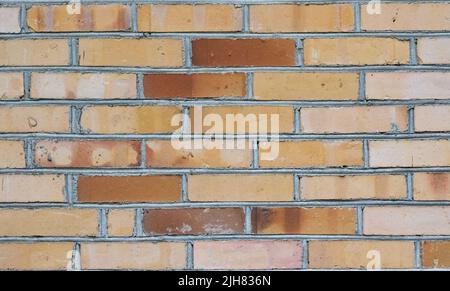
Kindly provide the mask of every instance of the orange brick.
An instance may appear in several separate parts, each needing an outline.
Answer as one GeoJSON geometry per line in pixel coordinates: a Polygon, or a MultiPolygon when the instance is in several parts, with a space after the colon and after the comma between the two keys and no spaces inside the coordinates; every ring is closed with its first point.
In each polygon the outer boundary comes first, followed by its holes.
{"type": "Polygon", "coordinates": [[[371,167],[416,167],[439,166],[450,166],[450,140],[394,140],[392,141],[369,141],[369,163],[371,167]]]}
{"type": "Polygon", "coordinates": [[[424,268],[450,268],[450,241],[427,241],[422,243],[422,264],[424,268]]]}
{"type": "Polygon", "coordinates": [[[20,28],[20,7],[0,7],[0,19],[2,19],[2,22],[0,24],[0,33],[19,33],[21,29],[20,28]]]}
{"type": "Polygon", "coordinates": [[[97,141],[93,140],[81,140],[77,141],[73,140],[66,141],[44,140],[36,142],[35,149],[35,162],[37,166],[44,167],[76,167],[80,168],[87,167],[109,167],[118,168],[135,167],[139,165],[140,161],[140,143],[135,141],[113,141],[101,140],[97,141]]]}
{"type": "Polygon", "coordinates": [[[70,11],[66,5],[47,5],[45,6],[33,6],[27,10],[27,23],[31,30],[39,32],[60,32],[83,31],[122,31],[130,29],[130,7],[125,5],[80,5],[80,13],[69,13],[70,11]]]}
{"type": "Polygon", "coordinates": [[[21,73],[0,73],[0,100],[9,99],[17,99],[21,98],[24,94],[23,79],[23,74],[21,73]]]}
{"type": "Polygon", "coordinates": [[[379,241],[369,240],[365,241],[357,240],[351,241],[308,241],[309,257],[309,267],[315,269],[373,269],[379,267],[373,265],[379,257],[380,269],[415,268],[415,260],[414,243],[406,241],[379,241]]]}
{"type": "Polygon", "coordinates": [[[63,175],[0,175],[0,202],[64,202],[64,194],[65,180],[63,175]]]}
{"type": "Polygon", "coordinates": [[[190,175],[188,178],[188,193],[190,201],[289,201],[293,200],[293,175],[190,175]]]}
{"type": "Polygon", "coordinates": [[[65,39],[9,39],[7,40],[0,40],[0,66],[48,66],[69,65],[69,52],[68,41],[65,39]]]}
{"type": "Polygon", "coordinates": [[[126,243],[81,243],[81,267],[83,270],[102,269],[131,269],[135,270],[144,269],[160,270],[165,269],[183,269],[186,265],[186,248],[184,243],[167,242],[155,243],[146,242],[126,243]]]}
{"type": "Polygon", "coordinates": [[[79,53],[80,65],[85,66],[107,66],[154,67],[179,67],[183,64],[182,55],[182,41],[175,39],[79,39],[79,53]]]}
{"type": "Polygon", "coordinates": [[[66,270],[67,266],[71,264],[71,253],[73,249],[73,243],[64,243],[58,242],[54,243],[46,242],[20,243],[8,243],[0,243],[0,270],[66,270]]]}
{"type": "Polygon", "coordinates": [[[414,123],[415,131],[425,132],[428,131],[450,131],[450,106],[417,106],[414,110],[414,123]]]}
{"type": "Polygon", "coordinates": [[[369,14],[367,10],[367,5],[361,5],[361,24],[362,30],[390,31],[437,30],[441,30],[445,31],[450,29],[450,25],[447,18],[450,12],[450,5],[447,3],[382,3],[381,8],[382,10],[380,14],[369,14]]]}
{"type": "Polygon", "coordinates": [[[306,65],[318,66],[319,65],[378,65],[401,64],[407,64],[409,61],[409,42],[391,38],[337,38],[335,39],[308,39],[304,40],[304,61],[306,65]]]}
{"type": "Polygon", "coordinates": [[[298,269],[302,267],[302,247],[301,242],[285,240],[275,241],[268,240],[260,241],[249,240],[239,241],[231,240],[233,241],[200,241],[194,242],[194,269],[239,269],[243,270],[252,269],[298,269]]]}
{"type": "Polygon", "coordinates": [[[338,107],[316,108],[305,108],[301,109],[301,118],[300,122],[302,132],[309,133],[347,133],[370,132],[405,132],[408,128],[408,110],[406,106],[397,106],[393,107],[383,106],[378,107],[370,106],[365,107],[359,106],[357,107],[338,107]]]}
{"type": "Polygon", "coordinates": [[[223,32],[228,31],[240,31],[242,28],[242,9],[232,5],[164,5],[157,4],[153,5],[140,5],[138,8],[138,31],[163,32],[200,32],[219,31],[223,32]]]}
{"type": "Polygon", "coordinates": [[[94,209],[79,209],[57,208],[43,208],[39,209],[0,209],[0,236],[96,236],[98,232],[98,211],[94,209]]]}
{"type": "Polygon", "coordinates": [[[280,168],[284,167],[293,168],[326,167],[363,166],[363,153],[362,142],[358,141],[306,141],[290,142],[260,142],[259,147],[260,166],[264,168],[280,168]]]}
{"type": "Polygon", "coordinates": [[[0,156],[0,168],[23,168],[26,166],[25,161],[24,145],[23,142],[15,141],[0,141],[0,152],[2,153],[0,156]]]}
{"type": "Polygon", "coordinates": [[[66,106],[0,106],[0,132],[69,132],[69,122],[70,108],[66,106]]]}
{"type": "Polygon", "coordinates": [[[417,55],[418,59],[421,64],[450,64],[450,55],[449,57],[450,49],[449,50],[450,42],[450,38],[422,38],[418,39],[417,46],[417,55]]]}
{"type": "Polygon", "coordinates": [[[306,177],[301,177],[300,182],[300,188],[301,198],[307,200],[311,200],[362,199],[397,199],[406,198],[406,180],[405,176],[395,175],[368,175],[366,176],[328,176],[306,177]]]}
{"type": "Polygon", "coordinates": [[[117,236],[122,237],[128,237],[132,236],[134,232],[135,218],[135,209],[109,209],[107,216],[108,225],[107,223],[108,235],[115,237],[117,236]]]}
{"type": "Polygon", "coordinates": [[[127,99],[136,98],[136,75],[132,74],[98,73],[31,73],[31,98],[38,99],[127,99]]]}
{"type": "Polygon", "coordinates": [[[413,177],[414,195],[414,200],[450,200],[450,173],[415,173],[413,177]]]}
{"type": "Polygon", "coordinates": [[[266,100],[354,100],[358,98],[358,75],[353,73],[326,73],[270,72],[254,72],[254,93],[255,99],[266,100]]]}
{"type": "Polygon", "coordinates": [[[356,211],[352,208],[298,208],[291,207],[287,208],[256,208],[252,210],[252,224],[253,228],[252,232],[256,234],[354,234],[356,230],[356,211]]]}
{"type": "Polygon", "coordinates": [[[450,230],[449,226],[450,222],[450,207],[442,206],[405,206],[401,207],[391,206],[385,206],[383,207],[365,207],[363,213],[363,226],[364,234],[371,235],[450,235],[450,230]]]}
{"type": "Polygon", "coordinates": [[[378,72],[376,73],[370,73],[366,74],[366,95],[367,99],[383,99],[392,100],[397,99],[401,100],[408,99],[446,99],[450,98],[450,84],[448,80],[450,77],[450,73],[444,72],[378,72]]]}
{"type": "Polygon", "coordinates": [[[345,32],[352,31],[354,27],[354,19],[352,6],[348,4],[324,5],[250,5],[250,30],[253,32],[345,32]]]}
{"type": "Polygon", "coordinates": [[[108,134],[109,133],[169,133],[177,129],[171,125],[171,121],[174,116],[181,113],[181,107],[169,106],[90,106],[83,109],[80,123],[83,130],[94,133],[108,134]]]}

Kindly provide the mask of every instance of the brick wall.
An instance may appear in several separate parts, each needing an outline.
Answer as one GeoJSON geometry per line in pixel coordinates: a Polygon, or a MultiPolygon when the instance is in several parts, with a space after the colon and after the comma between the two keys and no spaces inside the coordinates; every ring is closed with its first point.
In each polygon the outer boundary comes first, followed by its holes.
{"type": "MultiPolygon", "coordinates": [[[[380,14],[364,1],[222,1],[193,5],[196,1],[135,1],[83,3],[79,11],[63,2],[50,4],[15,1],[0,2],[0,269],[363,269],[376,266],[386,269],[450,268],[450,21],[450,1],[382,1],[380,14]],[[224,131],[221,137],[250,140],[250,146],[240,149],[177,149],[170,143],[176,128],[171,117],[180,114],[185,131],[196,108],[202,106],[203,115],[270,114],[279,116],[278,141],[257,140],[261,133],[248,126],[234,132],[224,131]],[[268,145],[276,146],[279,153],[271,160],[262,158],[268,145]]],[[[197,141],[212,133],[204,126],[197,132],[187,133],[197,141]]]]}

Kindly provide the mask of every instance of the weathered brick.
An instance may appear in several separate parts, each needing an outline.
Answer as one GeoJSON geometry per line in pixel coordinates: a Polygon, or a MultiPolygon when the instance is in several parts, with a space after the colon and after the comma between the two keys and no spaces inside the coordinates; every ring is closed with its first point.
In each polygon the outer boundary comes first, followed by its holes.
{"type": "Polygon", "coordinates": [[[371,106],[360,106],[356,107],[338,107],[316,108],[301,108],[301,118],[300,122],[302,132],[309,133],[347,133],[370,132],[405,132],[408,128],[408,108],[405,106],[381,106],[377,107],[371,106]]]}
{"type": "Polygon", "coordinates": [[[354,240],[352,241],[308,241],[309,259],[309,267],[314,269],[318,268],[323,269],[373,269],[379,266],[374,265],[379,257],[380,262],[379,269],[415,268],[415,260],[414,243],[407,241],[394,241],[354,240]]]}
{"type": "Polygon", "coordinates": [[[0,175],[0,202],[64,202],[64,194],[65,180],[63,175],[0,175]]]}
{"type": "Polygon", "coordinates": [[[268,240],[261,241],[249,240],[233,241],[200,241],[194,242],[194,269],[239,269],[243,270],[250,269],[298,269],[302,267],[302,247],[301,242],[285,240],[278,241],[268,240]]]}
{"type": "Polygon", "coordinates": [[[414,127],[415,131],[425,132],[428,131],[450,131],[450,106],[416,106],[414,110],[414,127]]]}
{"type": "Polygon", "coordinates": [[[139,242],[121,243],[123,242],[111,243],[107,242],[103,243],[92,242],[94,243],[82,243],[80,248],[81,252],[81,267],[83,270],[98,269],[131,269],[135,270],[144,269],[153,269],[157,270],[168,269],[181,269],[185,268],[186,256],[186,248],[184,243],[168,242],[153,243],[149,242],[139,242]]]}
{"type": "Polygon", "coordinates": [[[171,125],[171,121],[174,116],[182,112],[181,107],[173,106],[90,106],[83,109],[80,122],[82,129],[89,132],[105,134],[112,133],[169,133],[177,129],[171,125]]]}
{"type": "Polygon", "coordinates": [[[136,141],[88,140],[59,140],[44,140],[36,142],[35,149],[35,155],[34,159],[37,166],[44,167],[75,167],[79,168],[92,167],[107,167],[118,168],[135,167],[140,164],[140,143],[136,141]]]}
{"type": "Polygon", "coordinates": [[[363,226],[364,234],[371,235],[446,235],[450,234],[450,207],[442,206],[405,206],[401,207],[391,206],[384,206],[382,207],[365,207],[363,211],[363,226]]]}
{"type": "Polygon", "coordinates": [[[389,100],[420,99],[446,99],[450,98],[450,84],[448,80],[450,77],[450,73],[444,72],[378,72],[376,73],[370,73],[366,74],[366,95],[367,99],[385,99],[389,100]]]}
{"type": "Polygon", "coordinates": [[[149,209],[144,211],[143,225],[144,231],[147,235],[186,235],[191,234],[195,235],[218,234],[230,234],[243,233],[245,220],[243,208],[180,208],[176,209],[149,209]]]}
{"type": "Polygon", "coordinates": [[[190,201],[289,201],[293,200],[293,175],[232,175],[192,175],[188,176],[188,193],[190,201]]]}
{"type": "Polygon", "coordinates": [[[392,38],[376,38],[352,38],[320,39],[304,39],[304,61],[306,65],[314,66],[327,65],[378,65],[401,64],[407,64],[409,61],[409,41],[405,41],[392,38]]]}
{"type": "Polygon", "coordinates": [[[390,141],[369,141],[369,163],[371,167],[416,167],[439,166],[450,166],[450,140],[392,140],[390,141]]]}
{"type": "Polygon", "coordinates": [[[118,236],[123,237],[130,237],[134,234],[135,216],[136,211],[133,209],[110,209],[107,214],[107,224],[108,236],[112,236],[114,237],[118,236]]]}
{"type": "Polygon", "coordinates": [[[249,10],[250,12],[250,30],[253,32],[345,32],[352,31],[354,27],[354,18],[352,6],[348,4],[324,5],[295,5],[288,4],[284,5],[251,5],[249,10]]]}
{"type": "Polygon", "coordinates": [[[69,131],[69,122],[70,108],[67,106],[0,106],[0,132],[16,132],[20,133],[25,132],[59,132],[61,133],[69,131]]]}
{"type": "Polygon", "coordinates": [[[38,209],[0,209],[0,236],[96,236],[98,232],[98,211],[94,209],[43,208],[38,209]]]}
{"type": "Polygon", "coordinates": [[[240,31],[242,28],[242,9],[233,5],[164,5],[157,4],[153,5],[140,5],[138,8],[138,31],[163,32],[205,32],[218,31],[222,32],[231,31],[240,31]]]}
{"type": "Polygon", "coordinates": [[[23,168],[26,166],[25,161],[24,145],[23,142],[18,141],[0,140],[0,152],[2,153],[0,156],[0,168],[23,168]]]}
{"type": "Polygon", "coordinates": [[[358,98],[358,74],[350,73],[324,73],[320,72],[316,73],[302,72],[254,72],[254,93],[255,99],[268,100],[354,100],[358,98]]]}
{"type": "Polygon", "coordinates": [[[19,73],[0,73],[0,100],[9,99],[17,99],[21,98],[24,94],[23,79],[23,74],[19,73]]]}
{"type": "Polygon", "coordinates": [[[46,66],[69,65],[69,52],[68,41],[65,39],[9,39],[7,40],[0,40],[0,66],[46,66]]]}
{"type": "Polygon", "coordinates": [[[78,201],[83,202],[95,202],[93,203],[104,202],[125,203],[132,202],[172,202],[180,200],[181,190],[181,176],[80,176],[78,179],[78,201]]]}
{"type": "Polygon", "coordinates": [[[71,263],[71,252],[73,249],[73,243],[59,242],[54,242],[12,243],[9,242],[0,244],[0,270],[66,270],[68,265],[71,263]]]}
{"type": "Polygon", "coordinates": [[[301,198],[307,200],[329,200],[352,199],[397,199],[406,198],[406,180],[405,176],[397,175],[367,175],[363,176],[329,176],[301,177],[300,182],[300,188],[301,198]]]}
{"type": "Polygon", "coordinates": [[[0,19],[2,19],[2,22],[0,24],[0,33],[19,33],[21,29],[20,28],[20,7],[0,7],[0,19]]]}
{"type": "Polygon", "coordinates": [[[253,228],[252,232],[256,234],[354,234],[356,230],[356,212],[354,208],[293,208],[258,208],[252,209],[252,224],[253,228]]]}
{"type": "Polygon", "coordinates": [[[422,245],[422,264],[424,268],[450,268],[450,241],[425,241],[422,245]]]}
{"type": "Polygon", "coordinates": [[[450,38],[420,38],[417,42],[417,53],[418,61],[422,64],[450,64],[450,55],[449,57],[450,49],[449,50],[450,42],[450,38]]]}
{"type": "Polygon", "coordinates": [[[122,5],[80,5],[80,13],[70,13],[70,9],[67,9],[67,5],[49,5],[43,6],[39,5],[30,7],[27,12],[27,23],[31,30],[39,32],[54,32],[91,31],[120,31],[129,30],[131,25],[130,6],[122,5]]]}
{"type": "Polygon", "coordinates": [[[192,42],[192,63],[194,66],[215,67],[239,67],[283,66],[296,66],[296,47],[294,39],[194,39],[192,42]]]}
{"type": "Polygon", "coordinates": [[[286,167],[290,168],[327,167],[342,167],[363,166],[363,149],[362,142],[358,141],[289,141],[287,142],[260,142],[259,147],[260,166],[264,168],[279,168],[286,167]],[[278,155],[276,150],[278,147],[278,155]]]}
{"type": "Polygon", "coordinates": [[[136,75],[132,74],[100,73],[31,73],[31,90],[30,94],[32,99],[127,99],[136,98],[136,75]]]}
{"type": "Polygon", "coordinates": [[[158,99],[169,98],[206,98],[229,97],[244,97],[246,94],[246,76],[242,73],[199,73],[197,74],[148,74],[144,75],[144,94],[146,98],[158,99]]]}
{"type": "Polygon", "coordinates": [[[450,173],[415,173],[413,177],[414,195],[414,200],[450,200],[450,173]]]}

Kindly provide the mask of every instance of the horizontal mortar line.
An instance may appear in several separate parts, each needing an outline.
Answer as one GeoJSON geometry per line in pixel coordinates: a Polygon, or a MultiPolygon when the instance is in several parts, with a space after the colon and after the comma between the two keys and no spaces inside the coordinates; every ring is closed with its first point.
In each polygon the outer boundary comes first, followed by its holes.
{"type": "MultiPolygon", "coordinates": [[[[300,0],[257,0],[190,0],[192,1],[184,0],[136,0],[135,3],[144,3],[165,4],[169,3],[174,4],[190,4],[194,3],[215,4],[260,4],[299,3],[325,3],[329,4],[338,3],[361,3],[366,4],[369,0],[300,0]]],[[[15,3],[19,4],[23,3],[54,4],[64,4],[68,1],[56,0],[4,0],[2,1],[9,4],[15,3]]],[[[117,3],[130,4],[130,1],[118,0],[82,0],[83,4],[87,3],[91,4],[96,3],[117,3]]],[[[382,0],[382,3],[386,3],[411,2],[411,0],[382,0]]],[[[433,0],[425,2],[438,3],[449,3],[449,0],[433,0]]]]}
{"type": "Polygon", "coordinates": [[[20,169],[8,168],[4,168],[0,169],[0,174],[63,174],[86,175],[97,175],[102,176],[106,175],[121,176],[159,175],[206,174],[285,174],[310,175],[334,175],[357,174],[401,174],[427,172],[437,173],[442,172],[446,173],[450,171],[450,167],[426,167],[406,168],[402,167],[392,168],[358,168],[353,168],[261,168],[231,169],[217,168],[213,169],[209,168],[182,168],[178,169],[172,168],[149,168],[145,169],[139,168],[100,168],[96,169],[88,168],[24,168],[20,169]]]}

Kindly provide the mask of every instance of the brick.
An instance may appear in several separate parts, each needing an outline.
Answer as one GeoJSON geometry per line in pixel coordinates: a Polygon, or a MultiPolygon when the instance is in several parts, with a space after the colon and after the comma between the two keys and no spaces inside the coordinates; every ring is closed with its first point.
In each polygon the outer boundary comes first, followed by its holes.
{"type": "Polygon", "coordinates": [[[430,131],[450,131],[450,106],[416,106],[414,110],[414,127],[415,131],[423,132],[430,131]]]}
{"type": "Polygon", "coordinates": [[[71,13],[70,9],[67,9],[67,5],[47,5],[45,6],[33,6],[27,10],[27,23],[30,29],[37,32],[61,32],[84,31],[122,31],[129,30],[131,25],[130,6],[122,5],[80,5],[80,13],[71,13]]]}
{"type": "Polygon", "coordinates": [[[425,241],[422,245],[422,264],[424,268],[450,268],[450,241],[425,241]]]}
{"type": "Polygon", "coordinates": [[[180,269],[185,268],[186,256],[186,248],[184,243],[168,242],[153,243],[149,242],[134,242],[126,243],[118,242],[116,243],[112,242],[98,243],[95,242],[91,243],[82,243],[80,248],[81,252],[81,268],[84,270],[101,269],[130,269],[134,270],[147,269],[157,270],[168,269],[180,269]]]}
{"type": "Polygon", "coordinates": [[[238,134],[251,133],[258,134],[292,133],[294,129],[294,108],[286,106],[205,106],[191,108],[190,112],[191,128],[192,132],[196,132],[196,122],[203,122],[202,132],[206,133],[231,134],[238,134]],[[207,126],[206,120],[211,120],[210,126],[207,126]],[[200,116],[200,108],[202,114],[200,116]]]}
{"type": "Polygon", "coordinates": [[[66,270],[71,261],[68,257],[73,249],[73,243],[59,242],[44,242],[22,243],[8,243],[0,243],[0,270],[66,270]]]}
{"type": "Polygon", "coordinates": [[[134,231],[135,219],[135,215],[136,211],[133,209],[110,209],[107,214],[107,224],[108,236],[119,237],[129,237],[133,236],[134,231]]]}
{"type": "Polygon", "coordinates": [[[450,38],[420,38],[417,42],[417,55],[419,63],[424,64],[450,64],[450,59],[449,55],[450,51],[448,48],[450,45],[450,38]]]}
{"type": "Polygon", "coordinates": [[[413,177],[414,195],[414,200],[450,200],[450,173],[415,173],[413,177]]]}
{"type": "Polygon", "coordinates": [[[192,41],[192,63],[194,66],[213,67],[247,67],[276,66],[296,66],[296,47],[294,39],[196,39],[192,41]]]}
{"type": "Polygon", "coordinates": [[[293,175],[190,175],[188,178],[188,193],[190,201],[291,201],[293,198],[293,175]]]}
{"type": "Polygon", "coordinates": [[[0,66],[56,66],[60,65],[64,66],[69,64],[69,52],[68,41],[65,39],[10,39],[6,40],[0,40],[0,66]]]}
{"type": "Polygon", "coordinates": [[[409,41],[405,41],[392,38],[347,38],[325,39],[304,39],[304,61],[305,65],[313,66],[328,65],[380,65],[407,64],[409,61],[409,41]]]}
{"type": "Polygon", "coordinates": [[[232,32],[242,30],[242,9],[233,5],[159,5],[142,5],[138,6],[138,31],[163,32],[212,32],[216,31],[221,32],[232,32]]]}
{"type": "Polygon", "coordinates": [[[256,234],[335,234],[355,234],[356,226],[356,211],[352,208],[264,208],[258,208],[252,209],[252,232],[256,234]]]}
{"type": "Polygon", "coordinates": [[[93,203],[104,202],[125,203],[132,202],[174,202],[180,200],[181,190],[181,176],[80,176],[78,179],[78,202],[95,202],[93,203]]]}
{"type": "Polygon", "coordinates": [[[336,73],[282,72],[254,72],[254,93],[255,99],[262,100],[356,100],[358,97],[358,75],[353,73],[336,73]]]}
{"type": "Polygon", "coordinates": [[[23,73],[0,73],[0,100],[11,99],[18,99],[24,96],[23,77],[23,73]]]}
{"type": "Polygon", "coordinates": [[[207,98],[230,97],[244,97],[246,94],[246,75],[242,73],[200,73],[198,74],[148,74],[144,75],[144,94],[146,98],[158,99],[169,98],[207,98]]]}
{"type": "Polygon", "coordinates": [[[0,132],[15,132],[19,133],[34,132],[57,132],[61,133],[65,132],[69,132],[69,122],[70,108],[67,106],[0,106],[0,132]]]}
{"type": "Polygon", "coordinates": [[[255,269],[300,269],[302,266],[302,247],[301,242],[297,241],[281,240],[280,241],[268,240],[259,241],[253,240],[233,240],[229,241],[198,241],[194,242],[194,269],[238,269],[242,270],[255,269]]]}
{"type": "Polygon", "coordinates": [[[2,19],[2,22],[0,24],[0,33],[19,33],[21,29],[20,26],[20,7],[0,7],[0,19],[2,19]]]}
{"type": "Polygon", "coordinates": [[[377,255],[380,263],[380,269],[384,269],[415,268],[415,258],[414,243],[407,241],[379,241],[369,240],[365,241],[359,240],[354,240],[350,241],[308,241],[309,257],[309,267],[315,269],[371,269],[378,267],[371,265],[377,261],[377,255]]]}
{"type": "Polygon", "coordinates": [[[0,156],[0,168],[23,168],[26,166],[25,161],[24,145],[23,142],[18,141],[0,140],[0,152],[2,153],[0,156]]]}
{"type": "Polygon", "coordinates": [[[388,206],[382,207],[366,207],[363,211],[363,218],[364,224],[363,226],[364,234],[371,235],[446,235],[450,234],[450,207],[441,206],[404,206],[402,207],[388,206]]]}
{"type": "Polygon", "coordinates": [[[301,198],[307,200],[330,200],[353,199],[384,199],[388,200],[406,198],[406,180],[405,176],[397,175],[366,175],[364,176],[331,176],[301,177],[300,182],[300,188],[301,198]]]}
{"type": "Polygon", "coordinates": [[[315,108],[301,108],[301,118],[300,122],[302,132],[309,133],[355,133],[362,132],[366,133],[375,132],[405,132],[408,128],[408,108],[405,106],[381,106],[377,107],[373,106],[360,106],[356,107],[337,107],[315,108]]]}
{"type": "Polygon", "coordinates": [[[244,232],[244,225],[245,221],[243,208],[179,208],[177,209],[149,209],[144,211],[143,225],[144,231],[147,235],[199,235],[222,234],[235,234],[244,232]]]}
{"type": "Polygon", "coordinates": [[[298,168],[321,167],[354,167],[363,165],[363,151],[362,142],[357,141],[289,141],[287,142],[260,142],[259,146],[259,161],[260,167],[267,168],[298,168]]]}
{"type": "Polygon", "coordinates": [[[0,235],[3,236],[96,236],[98,232],[98,211],[94,209],[79,209],[57,208],[42,208],[38,209],[0,209],[0,235]]]}
{"type": "Polygon", "coordinates": [[[35,155],[34,160],[36,165],[40,167],[74,167],[78,168],[97,167],[109,167],[116,168],[137,167],[140,163],[140,143],[136,141],[88,140],[63,140],[59,141],[55,140],[44,140],[36,142],[35,149],[35,155]]]}
{"type": "MultiPolygon", "coordinates": [[[[229,149],[225,148],[226,144],[223,145],[223,148],[215,149],[205,149],[207,148],[197,149],[194,148],[195,144],[189,140],[188,148],[177,149],[172,146],[172,141],[164,140],[152,140],[146,142],[146,150],[147,166],[154,168],[243,168],[250,167],[252,162],[252,149],[248,145],[248,141],[244,141],[246,145],[244,149],[229,149]]],[[[180,141],[180,146],[185,145],[183,141],[180,141]]]]}
{"type": "Polygon", "coordinates": [[[85,66],[117,66],[140,67],[179,67],[183,64],[182,55],[182,41],[174,39],[156,39],[79,39],[79,57],[80,65],[85,66]]]}
{"type": "Polygon", "coordinates": [[[369,141],[369,163],[371,167],[416,167],[439,166],[450,166],[450,140],[394,140],[392,141],[369,141]]]}
{"type": "Polygon", "coordinates": [[[65,180],[63,175],[0,175],[0,202],[64,202],[65,194],[64,188],[65,186],[65,180]]]}
{"type": "Polygon", "coordinates": [[[90,106],[83,109],[80,122],[82,129],[89,132],[102,134],[117,133],[169,133],[177,129],[171,125],[172,118],[182,112],[181,107],[175,106],[151,106],[90,106]]]}
{"type": "Polygon", "coordinates": [[[450,77],[450,73],[444,72],[379,72],[375,73],[370,73],[366,74],[366,95],[367,99],[405,100],[406,99],[446,99],[450,98],[450,84],[448,80],[450,77]]]}
{"type": "Polygon", "coordinates": [[[354,26],[354,18],[352,6],[348,4],[324,5],[250,5],[250,30],[253,32],[348,32],[353,30],[354,26]]]}
{"type": "Polygon", "coordinates": [[[31,90],[30,94],[32,99],[127,99],[136,98],[136,75],[132,74],[100,73],[31,73],[31,90]]]}

